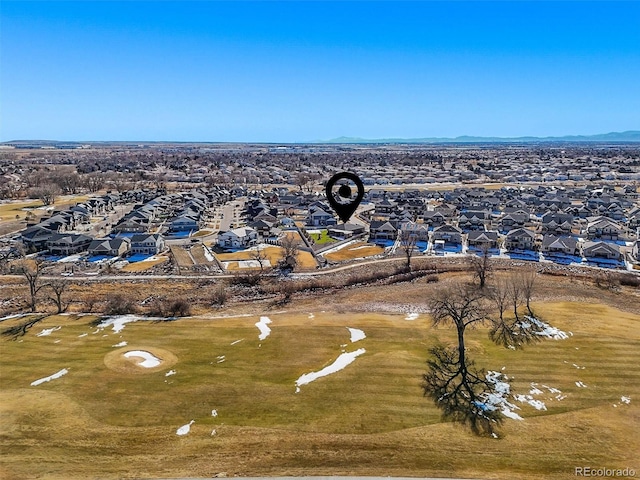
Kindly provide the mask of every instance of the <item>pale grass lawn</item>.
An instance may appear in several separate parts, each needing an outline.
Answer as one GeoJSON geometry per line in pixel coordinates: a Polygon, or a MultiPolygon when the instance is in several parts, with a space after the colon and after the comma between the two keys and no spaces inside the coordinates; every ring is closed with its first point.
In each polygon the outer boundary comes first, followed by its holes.
{"type": "Polygon", "coordinates": [[[123,272],[138,272],[145,271],[155,266],[165,262],[169,259],[165,256],[162,256],[154,260],[148,260],[131,263],[124,266],[121,270],[123,272]]]}
{"type": "MultiPolygon", "coordinates": [[[[474,437],[463,427],[441,422],[439,411],[421,393],[420,382],[430,346],[455,340],[450,328],[432,328],[427,315],[408,322],[403,315],[322,312],[320,308],[288,313],[262,312],[271,318],[271,335],[261,342],[255,324],[261,315],[231,318],[203,317],[166,322],[140,322],[129,324],[119,334],[89,326],[92,317],[51,316],[18,341],[0,338],[3,353],[0,359],[0,468],[4,478],[210,477],[225,471],[229,475],[349,475],[444,476],[462,478],[571,479],[577,466],[639,469],[640,371],[638,360],[640,316],[599,305],[562,302],[533,305],[536,311],[551,324],[573,334],[568,340],[545,340],[518,352],[491,345],[485,329],[469,330],[469,349],[478,365],[495,371],[505,367],[515,393],[528,393],[532,382],[558,388],[567,397],[560,401],[545,395],[546,412],[521,404],[522,421],[506,420],[500,440],[474,437]],[[105,357],[124,339],[129,349],[167,351],[178,359],[170,368],[177,374],[165,377],[170,367],[121,373],[105,365],[105,357]],[[304,386],[295,394],[295,381],[301,374],[322,369],[341,353],[365,347],[366,352],[345,369],[304,386]],[[29,383],[64,368],[69,374],[34,388],[29,383]],[[347,327],[362,328],[368,338],[350,345],[347,327]],[[176,429],[195,419],[188,436],[176,436],[176,429]],[[49,336],[37,337],[39,330],[62,326],[49,336]],[[621,395],[632,398],[629,405],[620,404],[621,395]],[[575,381],[583,381],[587,388],[576,387],[575,381]]],[[[1,323],[3,328],[12,325],[14,320],[1,323]]]]}
{"type": "Polygon", "coordinates": [[[378,255],[384,253],[384,248],[364,242],[359,242],[340,249],[340,250],[323,255],[328,261],[344,261],[353,259],[378,255]]]}
{"type": "MultiPolygon", "coordinates": [[[[248,260],[253,260],[256,252],[255,250],[246,250],[233,253],[215,254],[219,262],[230,262],[226,270],[237,270],[239,269],[237,261],[248,260]]],[[[313,257],[309,252],[303,251],[299,251],[297,256],[298,264],[298,268],[303,269],[314,269],[317,265],[313,257]]],[[[282,259],[282,248],[278,246],[270,246],[263,249],[262,250],[273,267],[282,259]]]]}

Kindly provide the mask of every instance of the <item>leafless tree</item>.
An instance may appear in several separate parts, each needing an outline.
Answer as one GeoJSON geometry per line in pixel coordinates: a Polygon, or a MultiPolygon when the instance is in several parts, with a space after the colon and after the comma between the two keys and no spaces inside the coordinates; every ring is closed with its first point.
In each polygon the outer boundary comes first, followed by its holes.
{"type": "Polygon", "coordinates": [[[60,188],[56,184],[50,183],[35,187],[34,187],[29,190],[29,194],[31,198],[37,198],[41,200],[45,206],[53,205],[57,197],[61,192],[60,188]]]}
{"type": "Polygon", "coordinates": [[[492,270],[491,257],[488,246],[484,246],[477,256],[475,253],[468,257],[470,269],[473,273],[474,277],[478,280],[480,289],[484,289],[488,278],[492,270]]]}
{"type": "Polygon", "coordinates": [[[443,418],[469,425],[475,434],[494,434],[494,430],[501,422],[503,417],[496,405],[489,400],[497,395],[496,381],[489,381],[485,372],[476,368],[473,361],[468,358],[465,346],[465,330],[477,324],[489,323],[492,327],[490,331],[490,339],[499,344],[520,346],[524,343],[537,340],[538,324],[530,321],[506,320],[505,315],[512,291],[510,288],[512,283],[519,283],[508,279],[510,281],[500,282],[488,292],[462,282],[456,282],[436,290],[428,302],[434,325],[451,324],[457,329],[457,346],[451,347],[439,346],[430,350],[432,357],[428,362],[429,370],[423,376],[422,386],[425,396],[431,397],[443,413],[443,418]],[[491,303],[498,307],[499,314],[498,319],[491,316],[491,303]]]}
{"type": "Polygon", "coordinates": [[[256,261],[259,263],[260,271],[261,275],[265,270],[265,266],[269,260],[268,261],[268,256],[266,254],[265,249],[261,249],[260,247],[257,247],[255,251],[253,251],[251,255],[251,259],[256,261]]]}
{"type": "Polygon", "coordinates": [[[536,278],[536,272],[534,268],[526,268],[528,269],[518,270],[518,280],[520,284],[520,289],[528,312],[530,316],[534,316],[532,309],[530,304],[534,289],[536,278]]]}
{"type": "Polygon", "coordinates": [[[23,276],[26,280],[29,288],[29,306],[31,312],[35,312],[37,307],[38,295],[39,291],[46,285],[42,281],[42,272],[43,266],[40,261],[30,262],[25,260],[20,263],[20,265],[14,270],[19,274],[23,276]]]}
{"type": "Polygon", "coordinates": [[[279,265],[281,269],[284,268],[294,270],[298,263],[297,257],[299,252],[300,244],[299,240],[292,235],[285,234],[280,240],[279,243],[282,249],[282,254],[281,259],[279,265]]]}
{"type": "Polygon", "coordinates": [[[406,230],[401,230],[400,235],[400,245],[404,253],[406,261],[406,267],[409,272],[411,269],[411,259],[414,253],[416,247],[417,241],[417,236],[414,234],[406,230]]]}
{"type": "Polygon", "coordinates": [[[66,280],[61,279],[59,280],[54,280],[50,281],[47,285],[52,291],[53,297],[52,295],[51,299],[56,306],[58,314],[66,311],[69,306],[69,302],[64,300],[63,297],[64,294],[68,289],[71,283],[66,280]]]}

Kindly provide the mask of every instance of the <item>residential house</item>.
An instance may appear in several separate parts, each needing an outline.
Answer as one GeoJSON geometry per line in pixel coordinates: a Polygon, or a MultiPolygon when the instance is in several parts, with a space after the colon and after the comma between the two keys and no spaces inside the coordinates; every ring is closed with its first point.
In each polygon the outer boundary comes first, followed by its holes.
{"type": "Polygon", "coordinates": [[[234,229],[219,233],[217,243],[219,247],[226,249],[247,248],[258,243],[258,233],[253,228],[247,227],[241,227],[234,229]]]}
{"type": "Polygon", "coordinates": [[[499,239],[498,232],[492,231],[472,231],[468,233],[468,244],[469,248],[480,250],[489,249],[494,249],[498,248],[498,243],[499,239]]]}
{"type": "Polygon", "coordinates": [[[601,241],[585,241],[582,247],[582,255],[586,258],[595,260],[599,259],[616,260],[620,260],[622,256],[620,248],[617,244],[608,243],[601,241]]]}
{"type": "Polygon", "coordinates": [[[47,242],[47,248],[50,254],[55,255],[62,255],[66,256],[82,252],[87,250],[90,244],[93,239],[86,235],[80,234],[58,233],[52,235],[47,242]]]}
{"type": "Polygon", "coordinates": [[[408,221],[400,224],[400,229],[404,239],[404,235],[408,235],[408,238],[415,239],[415,241],[428,242],[429,238],[429,230],[427,225],[408,221]]]}
{"type": "Polygon", "coordinates": [[[358,224],[347,223],[333,226],[328,228],[328,235],[332,237],[340,238],[345,239],[350,238],[356,235],[363,234],[365,231],[365,227],[358,224]]]}
{"type": "Polygon", "coordinates": [[[504,246],[508,251],[521,250],[535,250],[535,233],[530,230],[523,228],[518,228],[508,232],[504,241],[504,246]]]}
{"type": "Polygon", "coordinates": [[[47,247],[47,243],[51,237],[55,232],[41,225],[35,225],[22,231],[20,235],[20,239],[24,246],[27,252],[33,252],[45,250],[47,247]]]}
{"type": "Polygon", "coordinates": [[[541,247],[541,252],[547,255],[555,255],[559,254],[570,255],[579,255],[578,241],[575,237],[567,236],[559,236],[548,234],[543,236],[541,247]]]}
{"type": "Polygon", "coordinates": [[[585,233],[589,239],[608,240],[618,240],[622,233],[622,227],[613,220],[605,217],[597,217],[595,218],[589,218],[585,233]]]}
{"type": "Polygon", "coordinates": [[[370,225],[369,231],[369,235],[370,241],[374,242],[378,240],[395,240],[397,236],[397,230],[390,222],[386,221],[372,221],[370,225]]]}
{"type": "Polygon", "coordinates": [[[441,226],[434,228],[432,235],[432,239],[434,243],[438,241],[442,241],[446,244],[462,245],[462,235],[463,233],[461,229],[455,226],[448,224],[446,224],[441,226]]]}
{"type": "Polygon", "coordinates": [[[336,225],[337,222],[333,215],[320,208],[312,208],[306,220],[306,224],[310,226],[317,227],[323,227],[327,226],[336,225]]]}
{"type": "Polygon", "coordinates": [[[124,237],[116,237],[114,238],[107,238],[95,239],[89,244],[88,251],[91,256],[106,256],[121,257],[126,255],[131,250],[131,239],[124,237]]]}
{"type": "Polygon", "coordinates": [[[162,252],[165,248],[165,243],[161,234],[136,234],[131,237],[131,254],[149,254],[154,255],[162,252]]]}

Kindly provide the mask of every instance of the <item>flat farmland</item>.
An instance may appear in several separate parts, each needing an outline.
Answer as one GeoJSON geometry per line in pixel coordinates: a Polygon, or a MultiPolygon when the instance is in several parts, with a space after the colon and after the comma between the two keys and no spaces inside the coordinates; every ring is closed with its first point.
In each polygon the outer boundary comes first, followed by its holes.
{"type": "MultiPolygon", "coordinates": [[[[49,316],[16,340],[1,336],[0,385],[0,477],[5,478],[69,478],[210,477],[216,475],[364,475],[445,476],[479,478],[574,478],[575,466],[639,469],[640,383],[640,315],[605,305],[559,301],[535,303],[533,308],[544,320],[568,334],[564,340],[545,339],[520,351],[499,348],[488,341],[486,328],[469,331],[468,350],[478,365],[508,375],[513,394],[529,394],[535,386],[543,392],[533,394],[547,409],[541,410],[512,399],[524,420],[506,419],[499,439],[473,436],[466,428],[441,421],[440,412],[419,388],[430,346],[455,341],[455,332],[447,327],[433,328],[427,314],[367,312],[334,309],[319,299],[291,304],[286,311],[265,310],[237,316],[211,313],[169,322],[131,317],[135,322],[96,325],[101,321],[92,315],[49,316]],[[359,352],[353,362],[330,374],[299,385],[302,375],[321,371],[342,355],[359,352]],[[147,352],[160,363],[141,366],[141,357],[125,357],[129,352],[147,352]],[[351,329],[360,330],[366,338],[356,339],[351,329]]],[[[25,320],[13,317],[0,323],[1,330],[25,320]]]]}

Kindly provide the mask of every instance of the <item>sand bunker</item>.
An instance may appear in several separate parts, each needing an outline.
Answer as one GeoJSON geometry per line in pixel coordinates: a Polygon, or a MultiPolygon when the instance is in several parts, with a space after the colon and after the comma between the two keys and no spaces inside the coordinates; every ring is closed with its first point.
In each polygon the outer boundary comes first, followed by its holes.
{"type": "Polygon", "coordinates": [[[177,363],[178,359],[174,354],[165,349],[154,347],[129,346],[109,353],[104,357],[104,362],[106,366],[112,370],[123,373],[136,374],[152,373],[162,369],[163,371],[177,363]]]}

